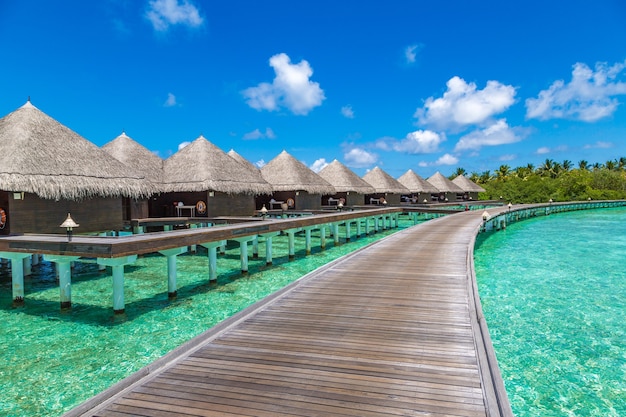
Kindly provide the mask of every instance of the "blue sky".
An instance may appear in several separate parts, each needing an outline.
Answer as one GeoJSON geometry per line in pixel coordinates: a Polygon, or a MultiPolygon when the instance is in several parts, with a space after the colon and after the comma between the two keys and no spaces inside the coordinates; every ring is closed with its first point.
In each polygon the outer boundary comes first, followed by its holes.
{"type": "Polygon", "coordinates": [[[284,150],[316,170],[336,158],[360,175],[377,165],[396,178],[410,168],[425,178],[438,171],[448,176],[461,166],[469,173],[542,163],[545,159],[599,162],[626,156],[626,3],[620,0],[576,1],[410,1],[366,2],[361,0],[300,2],[287,1],[113,0],[90,1],[0,0],[0,40],[2,47],[0,87],[0,117],[22,106],[30,95],[33,105],[101,147],[123,132],[165,159],[201,134],[224,151],[233,149],[253,163],[268,162],[284,150]]]}

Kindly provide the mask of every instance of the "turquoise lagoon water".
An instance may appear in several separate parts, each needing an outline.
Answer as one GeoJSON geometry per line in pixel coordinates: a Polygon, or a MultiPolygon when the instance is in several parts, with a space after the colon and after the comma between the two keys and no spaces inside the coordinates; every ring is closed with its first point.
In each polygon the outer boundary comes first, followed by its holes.
{"type": "MultiPolygon", "coordinates": [[[[304,256],[304,237],[296,237],[296,260],[289,263],[287,237],[281,236],[273,238],[274,266],[265,266],[265,246],[263,240],[259,244],[259,260],[254,260],[250,249],[249,275],[241,276],[238,245],[228,249],[225,255],[217,256],[218,283],[208,284],[208,258],[204,249],[199,246],[196,254],[179,255],[177,263],[178,277],[178,298],[174,301],[167,301],[167,260],[159,255],[140,257],[136,263],[125,267],[125,288],[126,316],[121,319],[112,317],[112,280],[110,272],[99,273],[95,264],[77,264],[72,273],[72,310],[61,313],[59,306],[59,290],[51,263],[43,263],[33,268],[33,275],[25,278],[25,308],[11,308],[11,271],[5,266],[0,267],[0,416],[58,416],[165,354],[176,347],[232,315],[320,266],[394,232],[413,225],[406,217],[401,216],[400,227],[345,243],[344,227],[340,228],[341,245],[334,246],[332,238],[327,238],[327,249],[321,252],[318,235],[312,234],[312,256],[304,256]]],[[[351,236],[356,236],[354,225],[351,236]]]]}
{"type": "Polygon", "coordinates": [[[513,411],[516,416],[626,416],[626,208],[563,213],[510,224],[505,231],[479,236],[475,253],[475,265],[482,305],[513,411]]]}

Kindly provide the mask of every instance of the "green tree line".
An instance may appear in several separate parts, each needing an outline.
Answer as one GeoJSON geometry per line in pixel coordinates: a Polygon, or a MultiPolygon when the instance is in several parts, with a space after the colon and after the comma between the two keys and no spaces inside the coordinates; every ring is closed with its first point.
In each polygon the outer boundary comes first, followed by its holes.
{"type": "Polygon", "coordinates": [[[488,200],[501,199],[514,203],[534,203],[552,201],[570,201],[616,199],[626,199],[626,157],[607,161],[603,164],[599,163],[590,164],[587,160],[580,160],[576,166],[569,160],[558,162],[548,158],[537,168],[533,164],[512,168],[507,165],[502,165],[495,171],[473,172],[468,176],[463,168],[458,168],[452,178],[460,175],[464,175],[485,189],[485,193],[480,193],[479,198],[488,200]]]}

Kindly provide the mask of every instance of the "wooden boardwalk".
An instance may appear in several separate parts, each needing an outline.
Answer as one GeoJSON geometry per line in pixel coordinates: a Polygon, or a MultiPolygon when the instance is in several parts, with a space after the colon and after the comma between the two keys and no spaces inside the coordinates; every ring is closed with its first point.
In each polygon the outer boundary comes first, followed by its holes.
{"type": "Polygon", "coordinates": [[[484,340],[474,303],[471,260],[473,241],[481,221],[481,212],[473,211],[440,218],[400,232],[318,270],[224,322],[131,377],[69,412],[68,416],[378,416],[512,416],[488,338],[484,340]]]}

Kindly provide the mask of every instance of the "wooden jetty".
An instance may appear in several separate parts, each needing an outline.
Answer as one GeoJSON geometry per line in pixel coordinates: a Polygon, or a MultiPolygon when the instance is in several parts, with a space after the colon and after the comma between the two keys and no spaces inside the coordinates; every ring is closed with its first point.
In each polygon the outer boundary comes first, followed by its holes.
{"type": "MultiPolygon", "coordinates": [[[[87,416],[361,416],[512,416],[475,289],[472,255],[475,236],[484,223],[480,211],[468,211],[430,221],[395,234],[317,270],[211,329],[152,364],[67,413],[66,417],[87,416]]],[[[489,212],[498,213],[506,209],[500,208],[489,212]]]]}

